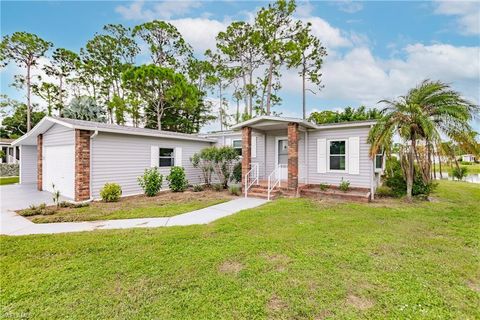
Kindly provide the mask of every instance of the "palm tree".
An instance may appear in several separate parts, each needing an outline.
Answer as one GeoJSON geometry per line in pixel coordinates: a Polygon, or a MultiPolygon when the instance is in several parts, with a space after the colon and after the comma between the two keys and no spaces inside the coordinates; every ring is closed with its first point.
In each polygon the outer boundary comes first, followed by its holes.
{"type": "Polygon", "coordinates": [[[479,107],[461,97],[459,93],[451,89],[448,85],[438,81],[425,80],[406,94],[394,100],[383,100],[379,103],[386,103],[386,108],[382,110],[382,117],[372,129],[369,136],[369,143],[371,144],[370,153],[372,158],[380,148],[390,145],[393,136],[398,136],[403,143],[400,149],[400,158],[407,185],[407,198],[411,200],[416,161],[423,179],[427,184],[430,180],[433,150],[439,146],[444,136],[463,145],[472,146],[476,145],[471,133],[473,130],[469,123],[473,118],[478,117],[479,107]]]}

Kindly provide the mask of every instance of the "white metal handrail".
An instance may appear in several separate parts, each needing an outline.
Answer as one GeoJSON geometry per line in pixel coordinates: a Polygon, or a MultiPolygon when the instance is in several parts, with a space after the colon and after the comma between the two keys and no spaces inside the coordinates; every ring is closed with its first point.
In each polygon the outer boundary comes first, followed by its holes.
{"type": "Polygon", "coordinates": [[[253,163],[252,165],[251,163],[251,168],[247,173],[245,176],[245,197],[246,199],[248,192],[248,190],[256,181],[258,184],[259,180],[259,168],[258,163],[253,163]],[[254,179],[250,179],[252,180],[249,184],[249,181],[248,181],[251,174],[253,175],[254,179]]]}
{"type": "Polygon", "coordinates": [[[275,188],[277,184],[281,187],[282,174],[283,170],[280,169],[287,167],[283,164],[279,164],[270,174],[268,177],[267,196],[267,200],[270,200],[271,191],[275,188]],[[272,182],[272,175],[275,179],[275,180],[272,186],[271,180],[272,182]]]}

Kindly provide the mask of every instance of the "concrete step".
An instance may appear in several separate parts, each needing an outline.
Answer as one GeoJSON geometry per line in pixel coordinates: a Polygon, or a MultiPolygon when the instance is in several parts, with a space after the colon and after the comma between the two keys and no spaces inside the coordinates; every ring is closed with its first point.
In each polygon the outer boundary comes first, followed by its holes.
{"type": "MultiPolygon", "coordinates": [[[[257,198],[266,199],[268,198],[268,194],[263,192],[251,192],[249,191],[247,195],[247,197],[257,198]]],[[[271,194],[270,199],[270,200],[274,200],[274,199],[278,198],[279,194],[271,194]]]]}

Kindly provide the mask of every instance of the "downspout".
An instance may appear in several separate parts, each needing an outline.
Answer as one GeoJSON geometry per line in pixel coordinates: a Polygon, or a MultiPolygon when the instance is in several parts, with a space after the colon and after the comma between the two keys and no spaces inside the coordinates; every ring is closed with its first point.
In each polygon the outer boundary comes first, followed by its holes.
{"type": "Polygon", "coordinates": [[[93,201],[94,200],[93,197],[92,182],[93,174],[92,157],[93,152],[93,140],[98,134],[98,129],[95,129],[94,133],[90,136],[90,172],[89,185],[90,197],[89,201],[93,201]]]}
{"type": "Polygon", "coordinates": [[[309,147],[308,149],[309,143],[309,133],[308,129],[306,129],[305,134],[305,150],[304,155],[305,159],[304,164],[305,162],[304,175],[304,181],[307,186],[309,183],[309,147]]]}

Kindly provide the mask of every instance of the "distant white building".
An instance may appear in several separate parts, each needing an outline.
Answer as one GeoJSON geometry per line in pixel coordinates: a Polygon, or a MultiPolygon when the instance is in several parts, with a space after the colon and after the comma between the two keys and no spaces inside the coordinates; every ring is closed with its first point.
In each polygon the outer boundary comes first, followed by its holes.
{"type": "Polygon", "coordinates": [[[11,144],[14,140],[15,139],[10,139],[0,138],[0,149],[4,152],[4,156],[0,158],[0,163],[19,163],[19,155],[20,157],[19,147],[12,146],[11,144]]]}
{"type": "Polygon", "coordinates": [[[470,154],[464,154],[466,155],[462,155],[461,161],[464,162],[475,162],[476,159],[474,155],[470,154]]]}

